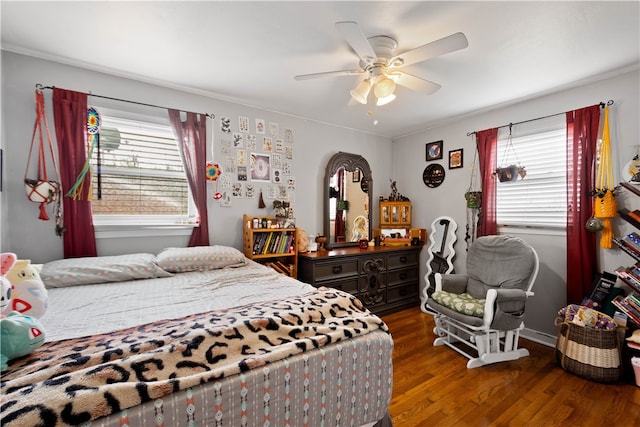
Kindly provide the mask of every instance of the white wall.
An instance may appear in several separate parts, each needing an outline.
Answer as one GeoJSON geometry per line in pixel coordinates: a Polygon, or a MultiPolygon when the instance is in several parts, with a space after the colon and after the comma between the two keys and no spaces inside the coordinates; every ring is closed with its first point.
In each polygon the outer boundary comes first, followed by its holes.
{"type": "MultiPolygon", "coordinates": [[[[4,151],[4,186],[1,196],[1,251],[14,251],[21,257],[40,263],[63,257],[62,240],[54,234],[54,222],[37,220],[38,205],[27,200],[22,184],[34,120],[34,91],[36,83],[112,97],[191,111],[214,113],[217,119],[210,121],[209,142],[212,128],[216,162],[223,163],[224,157],[220,150],[220,118],[225,116],[234,120],[236,132],[238,116],[250,117],[251,125],[256,117],[279,123],[280,129],[289,128],[293,130],[294,144],[293,176],[296,180],[296,199],[294,205],[298,225],[310,233],[322,232],[322,184],[326,162],[337,150],[360,154],[367,159],[373,172],[373,195],[379,194],[389,181],[389,160],[392,156],[392,143],[386,138],[290,116],[222,101],[209,97],[193,94],[3,51],[2,60],[2,147],[4,151]]],[[[231,207],[222,207],[209,196],[209,223],[212,244],[223,244],[241,248],[241,221],[243,213],[254,215],[272,215],[271,200],[265,200],[269,209],[258,210],[258,199],[233,199],[231,207]]],[[[146,251],[155,253],[170,245],[186,246],[187,236],[165,237],[152,238],[102,239],[98,241],[99,255],[107,255],[146,251]]],[[[45,91],[49,122],[53,132],[53,114],[51,110],[51,91],[45,91]]],[[[212,195],[215,187],[210,184],[209,189],[212,195]]]]}
{"type": "MultiPolygon", "coordinates": [[[[637,151],[640,142],[639,121],[640,116],[639,101],[639,74],[637,70],[545,96],[456,120],[442,126],[404,137],[394,141],[394,168],[399,190],[409,196],[413,203],[413,226],[429,230],[431,222],[438,216],[444,215],[453,217],[458,224],[455,267],[457,272],[464,272],[466,259],[465,245],[466,207],[464,194],[469,185],[474,149],[473,139],[467,133],[572,110],[612,99],[616,102],[612,107],[610,120],[615,172],[618,176],[622,167],[637,151]],[[432,189],[423,185],[422,172],[427,165],[434,162],[425,162],[425,144],[436,140],[444,140],[444,156],[440,163],[445,167],[446,177],[443,185],[432,189]],[[448,150],[464,148],[464,168],[448,170],[448,150]]],[[[554,313],[566,304],[566,245],[564,235],[527,232],[522,236],[535,247],[541,258],[541,270],[534,289],[536,293],[529,306],[526,327],[553,335],[557,332],[553,325],[554,313]]],[[[600,270],[611,271],[618,266],[633,264],[632,260],[618,249],[610,250],[600,250],[600,270]]],[[[621,190],[618,202],[635,210],[640,206],[638,198],[630,197],[621,190]]],[[[620,234],[631,228],[622,220],[617,218],[614,222],[614,231],[620,234]]],[[[426,251],[422,252],[422,264],[426,264],[426,251]]]]}

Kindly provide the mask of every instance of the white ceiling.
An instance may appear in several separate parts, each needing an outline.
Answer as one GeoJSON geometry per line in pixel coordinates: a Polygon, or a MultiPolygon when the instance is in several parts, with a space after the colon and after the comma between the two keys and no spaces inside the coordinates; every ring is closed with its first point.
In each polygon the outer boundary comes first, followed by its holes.
{"type": "MultiPolygon", "coordinates": [[[[637,69],[640,62],[640,5],[639,1],[613,2],[508,2],[450,1],[298,2],[238,1],[181,2],[169,1],[145,2],[27,2],[3,0],[0,5],[2,49],[26,54],[207,95],[226,100],[391,137],[405,135],[483,109],[537,96],[625,70],[637,69]],[[294,75],[357,68],[358,59],[334,24],[339,21],[357,21],[367,37],[384,34],[397,39],[400,53],[460,31],[466,35],[470,47],[404,68],[409,73],[440,84],[442,88],[430,97],[399,86],[395,102],[381,107],[369,107],[351,102],[349,92],[363,77],[344,76],[302,81],[294,81],[294,75]]],[[[55,80],[40,83],[55,85],[55,80]]]]}

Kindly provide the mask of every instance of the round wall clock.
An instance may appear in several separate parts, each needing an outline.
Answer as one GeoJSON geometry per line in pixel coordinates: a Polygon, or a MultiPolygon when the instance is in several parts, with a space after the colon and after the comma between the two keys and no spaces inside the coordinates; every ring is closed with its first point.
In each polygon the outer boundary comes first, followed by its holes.
{"type": "Polygon", "coordinates": [[[431,188],[437,187],[444,181],[445,175],[445,170],[441,165],[437,164],[433,164],[428,166],[424,169],[423,176],[423,180],[426,185],[431,188]]]}

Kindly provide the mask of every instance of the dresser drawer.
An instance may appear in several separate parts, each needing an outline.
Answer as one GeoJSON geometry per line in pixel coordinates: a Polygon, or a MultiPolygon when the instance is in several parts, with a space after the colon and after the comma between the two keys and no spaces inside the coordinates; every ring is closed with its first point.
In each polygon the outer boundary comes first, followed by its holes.
{"type": "Polygon", "coordinates": [[[409,266],[417,265],[419,255],[417,251],[408,251],[404,252],[390,254],[388,256],[388,268],[391,269],[404,267],[409,266]]]}
{"type": "Polygon", "coordinates": [[[315,285],[317,287],[323,286],[338,289],[352,294],[357,295],[358,291],[358,285],[359,281],[358,277],[347,278],[334,280],[321,281],[317,281],[315,285]]]}
{"type": "Polygon", "coordinates": [[[414,282],[418,280],[418,270],[417,266],[409,268],[401,269],[390,271],[387,274],[387,285],[390,286],[399,285],[403,283],[410,282],[414,282]]]}
{"type": "Polygon", "coordinates": [[[387,288],[387,302],[390,303],[410,299],[414,299],[418,294],[418,282],[414,282],[408,284],[397,286],[387,288]]]}
{"type": "Polygon", "coordinates": [[[319,262],[314,264],[314,278],[316,283],[328,280],[333,280],[345,278],[351,276],[358,276],[358,260],[354,258],[351,259],[338,260],[327,262],[319,262]]]}

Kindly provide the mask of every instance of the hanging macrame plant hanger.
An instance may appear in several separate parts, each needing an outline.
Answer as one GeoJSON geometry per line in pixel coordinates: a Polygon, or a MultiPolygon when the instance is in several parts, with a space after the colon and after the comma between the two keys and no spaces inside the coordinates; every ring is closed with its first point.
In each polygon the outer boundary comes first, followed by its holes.
{"type": "Polygon", "coordinates": [[[51,135],[46,116],[44,98],[43,93],[39,90],[35,90],[36,110],[36,117],[32,137],[24,178],[25,189],[28,199],[33,202],[39,203],[39,214],[38,218],[42,220],[49,220],[46,210],[46,205],[52,202],[56,202],[56,218],[58,222],[61,218],[60,197],[61,186],[59,182],[59,173],[55,157],[51,135]],[[36,140],[36,134],[38,137],[37,160],[37,170],[35,178],[29,178],[29,169],[36,140]],[[51,160],[55,175],[52,180],[48,175],[46,152],[44,138],[43,127],[46,134],[51,160]]]}
{"type": "Polygon", "coordinates": [[[602,233],[600,241],[600,247],[606,249],[611,249],[613,246],[613,232],[611,224],[611,219],[618,216],[618,210],[614,192],[615,192],[615,187],[608,117],[610,108],[606,107],[604,113],[604,121],[602,135],[602,142],[600,147],[598,171],[597,172],[594,206],[594,217],[602,220],[602,233]]]}
{"type": "Polygon", "coordinates": [[[498,178],[499,182],[504,183],[513,182],[520,176],[523,180],[526,175],[526,171],[524,167],[520,165],[519,161],[512,142],[512,123],[509,126],[509,133],[501,165],[496,168],[494,175],[498,178]],[[510,163],[511,153],[515,159],[515,163],[510,163]]]}
{"type": "Polygon", "coordinates": [[[482,195],[481,186],[478,182],[477,176],[479,172],[479,165],[477,145],[476,144],[474,151],[474,159],[471,168],[471,174],[469,187],[465,193],[467,220],[465,237],[465,241],[467,245],[467,249],[474,242],[477,237],[477,227],[482,205],[482,195]]]}

